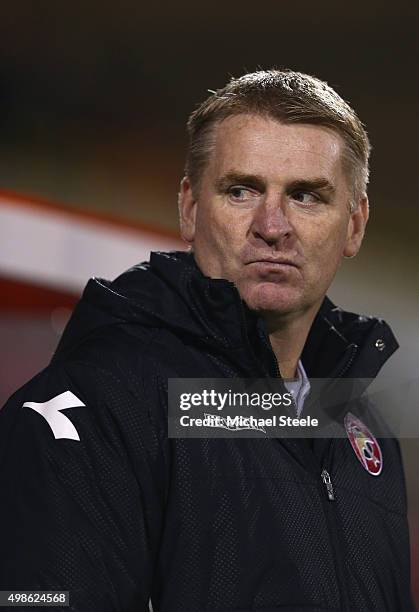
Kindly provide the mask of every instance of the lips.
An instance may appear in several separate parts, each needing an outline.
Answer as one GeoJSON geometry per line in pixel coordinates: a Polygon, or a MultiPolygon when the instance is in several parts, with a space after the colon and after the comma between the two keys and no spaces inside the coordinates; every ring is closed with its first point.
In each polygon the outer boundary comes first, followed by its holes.
{"type": "Polygon", "coordinates": [[[295,267],[299,266],[293,261],[289,259],[282,258],[278,258],[266,257],[268,258],[263,258],[253,259],[248,262],[247,261],[247,265],[252,264],[261,264],[282,265],[287,265],[295,267]]]}

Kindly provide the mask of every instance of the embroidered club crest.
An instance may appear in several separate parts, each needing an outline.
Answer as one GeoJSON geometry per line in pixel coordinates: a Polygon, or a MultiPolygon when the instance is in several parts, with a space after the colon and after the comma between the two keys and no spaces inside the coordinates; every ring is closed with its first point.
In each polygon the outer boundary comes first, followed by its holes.
{"type": "Polygon", "coordinates": [[[345,428],[352,447],[357,457],[363,466],[371,475],[377,476],[382,472],[383,460],[382,453],[379,445],[376,439],[364,424],[355,416],[349,412],[345,415],[344,422],[345,428]]]}

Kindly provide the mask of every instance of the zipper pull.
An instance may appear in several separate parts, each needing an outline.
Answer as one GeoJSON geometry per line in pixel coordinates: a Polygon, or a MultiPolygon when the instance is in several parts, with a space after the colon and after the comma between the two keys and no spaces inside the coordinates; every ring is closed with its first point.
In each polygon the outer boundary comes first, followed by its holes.
{"type": "Polygon", "coordinates": [[[335,499],[334,491],[330,476],[328,472],[324,468],[321,474],[321,477],[323,481],[326,486],[328,498],[330,501],[334,501],[335,499]]]}

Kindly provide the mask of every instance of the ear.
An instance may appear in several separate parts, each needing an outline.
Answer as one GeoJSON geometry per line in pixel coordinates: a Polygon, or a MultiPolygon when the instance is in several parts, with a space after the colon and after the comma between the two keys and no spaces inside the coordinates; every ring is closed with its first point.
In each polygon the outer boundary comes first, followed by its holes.
{"type": "Polygon", "coordinates": [[[194,198],[192,192],[192,188],[190,182],[189,177],[185,176],[181,181],[180,186],[180,190],[178,196],[178,202],[179,218],[181,238],[185,241],[191,244],[194,242],[195,230],[197,202],[194,198]]]}
{"type": "Polygon", "coordinates": [[[363,195],[359,200],[354,210],[350,214],[350,218],[348,224],[347,237],[343,253],[344,257],[351,258],[357,254],[361,246],[365,231],[366,226],[369,216],[369,204],[367,195],[363,195]]]}

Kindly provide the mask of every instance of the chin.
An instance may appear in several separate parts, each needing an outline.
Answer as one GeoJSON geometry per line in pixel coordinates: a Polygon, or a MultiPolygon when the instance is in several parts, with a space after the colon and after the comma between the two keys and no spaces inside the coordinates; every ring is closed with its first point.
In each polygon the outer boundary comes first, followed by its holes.
{"type": "Polygon", "coordinates": [[[286,314],[297,310],[301,307],[302,299],[301,291],[294,287],[279,285],[275,283],[264,282],[256,285],[244,287],[240,292],[243,299],[251,310],[269,312],[273,312],[286,314]]]}

